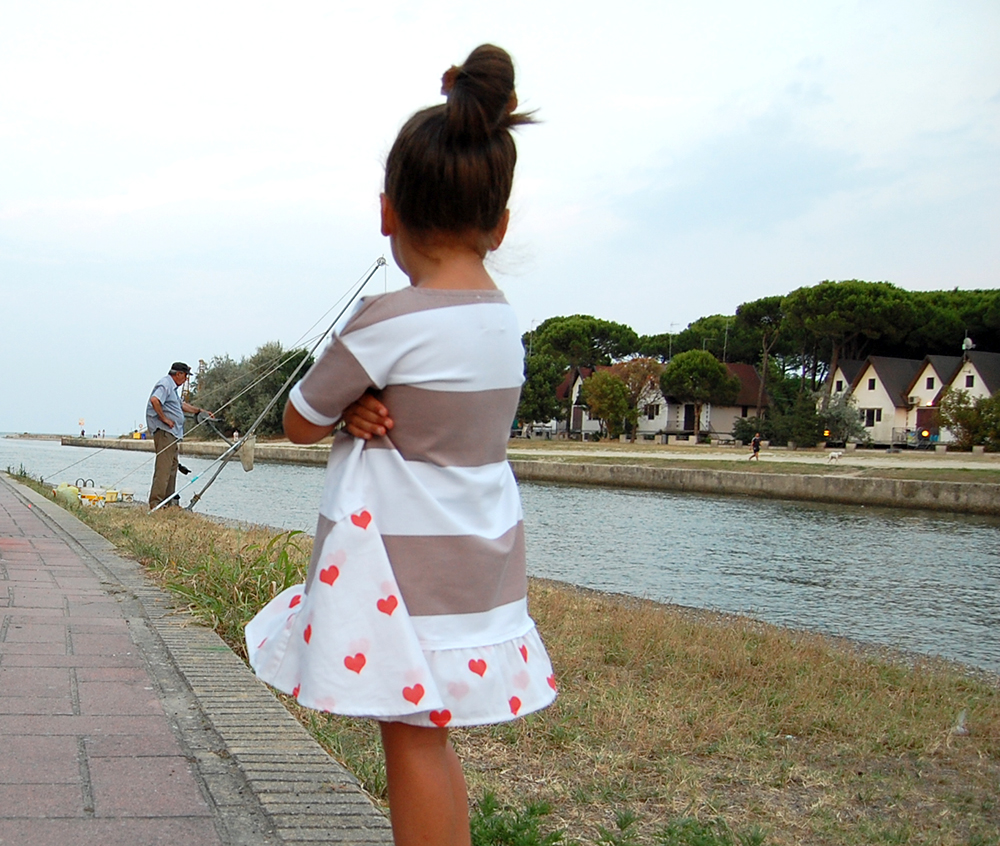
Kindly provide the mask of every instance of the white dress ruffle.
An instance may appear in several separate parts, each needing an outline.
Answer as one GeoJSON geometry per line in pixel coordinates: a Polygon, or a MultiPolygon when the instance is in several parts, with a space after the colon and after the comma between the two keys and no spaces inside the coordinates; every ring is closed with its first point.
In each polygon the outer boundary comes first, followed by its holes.
{"type": "Polygon", "coordinates": [[[372,513],[361,509],[337,522],[327,536],[311,584],[291,586],[268,603],[245,628],[250,664],[262,680],[297,699],[303,706],[326,712],[437,727],[490,724],[507,721],[546,707],[555,699],[556,687],[551,664],[534,625],[523,634],[495,644],[445,649],[424,649],[400,593],[372,513]]]}

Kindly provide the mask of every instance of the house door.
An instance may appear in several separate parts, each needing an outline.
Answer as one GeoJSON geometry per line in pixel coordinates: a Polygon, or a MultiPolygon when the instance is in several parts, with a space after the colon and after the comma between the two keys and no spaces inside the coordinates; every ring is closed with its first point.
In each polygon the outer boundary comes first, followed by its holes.
{"type": "Polygon", "coordinates": [[[918,408],[916,412],[916,426],[918,434],[926,429],[931,435],[938,435],[937,408],[918,408]]]}
{"type": "Polygon", "coordinates": [[[582,429],[583,421],[583,408],[580,406],[574,406],[572,409],[572,414],[571,431],[579,431],[582,429]]]}
{"type": "Polygon", "coordinates": [[[692,404],[686,404],[684,407],[684,418],[683,431],[694,431],[695,425],[695,406],[692,404]]]}

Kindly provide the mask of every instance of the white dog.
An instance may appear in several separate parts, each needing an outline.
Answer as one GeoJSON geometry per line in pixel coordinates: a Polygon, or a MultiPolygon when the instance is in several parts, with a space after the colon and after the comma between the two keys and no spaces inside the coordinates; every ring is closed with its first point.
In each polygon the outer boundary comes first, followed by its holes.
{"type": "Polygon", "coordinates": [[[842,455],[842,452],[831,452],[828,456],[828,463],[837,463],[842,455]]]}

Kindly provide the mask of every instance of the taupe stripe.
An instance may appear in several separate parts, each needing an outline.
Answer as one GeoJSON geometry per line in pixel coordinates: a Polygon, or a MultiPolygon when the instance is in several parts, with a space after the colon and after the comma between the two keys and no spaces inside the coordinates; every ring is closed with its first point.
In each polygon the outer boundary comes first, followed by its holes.
{"type": "Polygon", "coordinates": [[[370,387],[374,387],[372,380],[353,354],[342,344],[335,341],[305,375],[299,385],[302,396],[313,410],[328,418],[338,419],[345,407],[357,399],[370,387]]]}
{"type": "Polygon", "coordinates": [[[383,536],[383,540],[409,614],[419,616],[484,612],[525,597],[527,588],[523,524],[519,523],[496,540],[470,536],[383,536]]]}
{"type": "Polygon", "coordinates": [[[506,460],[506,447],[519,400],[520,387],[467,392],[438,391],[403,385],[391,385],[382,390],[381,399],[388,409],[395,426],[385,437],[374,438],[365,445],[370,449],[397,449],[405,460],[430,462],[439,466],[481,466],[506,460]]]}
{"type": "Polygon", "coordinates": [[[323,515],[319,514],[316,531],[314,539],[312,551],[305,582],[307,593],[313,583],[314,577],[318,566],[318,562],[326,539],[335,525],[335,521],[330,520],[323,515]]]}
{"type": "Polygon", "coordinates": [[[502,290],[448,290],[416,288],[412,287],[365,299],[363,305],[351,319],[342,334],[346,336],[352,332],[366,328],[380,322],[405,315],[428,310],[469,304],[488,303],[507,304],[502,290]]]}

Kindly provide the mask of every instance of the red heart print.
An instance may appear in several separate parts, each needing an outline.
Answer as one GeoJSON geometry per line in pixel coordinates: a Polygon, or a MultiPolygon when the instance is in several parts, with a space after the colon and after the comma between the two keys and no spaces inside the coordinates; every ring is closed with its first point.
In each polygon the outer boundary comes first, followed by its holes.
{"type": "Polygon", "coordinates": [[[329,567],[320,570],[319,579],[322,583],[332,586],[339,576],[339,569],[334,565],[330,565],[329,567]]]}
{"type": "Polygon", "coordinates": [[[450,722],[452,715],[449,710],[446,709],[441,711],[431,711],[429,717],[430,721],[439,727],[444,727],[450,722]]]}
{"type": "Polygon", "coordinates": [[[311,634],[312,632],[311,628],[311,624],[305,628],[303,635],[305,642],[308,644],[311,638],[311,634]]]}
{"type": "Polygon", "coordinates": [[[290,608],[293,608],[300,604],[302,600],[302,594],[296,594],[291,598],[289,605],[290,608]]]}
{"type": "Polygon", "coordinates": [[[376,604],[379,611],[387,615],[391,616],[398,605],[398,601],[395,595],[391,595],[384,599],[379,599],[376,604]]]}
{"type": "Polygon", "coordinates": [[[557,689],[556,683],[554,675],[549,675],[546,680],[549,685],[553,690],[557,689]]]}
{"type": "Polygon", "coordinates": [[[468,662],[468,666],[471,671],[481,677],[483,677],[487,669],[487,664],[485,660],[481,659],[473,659],[468,662]]]}
{"type": "Polygon", "coordinates": [[[422,685],[418,683],[411,687],[405,687],[402,692],[403,698],[415,705],[417,705],[424,695],[425,691],[422,685]]]}
{"type": "Polygon", "coordinates": [[[520,653],[524,661],[527,662],[528,660],[528,650],[526,645],[521,645],[519,648],[520,653]]]}
{"type": "Polygon", "coordinates": [[[301,687],[301,685],[297,685],[293,690],[292,695],[297,698],[299,694],[301,687]]]}
{"type": "Polygon", "coordinates": [[[362,653],[358,653],[353,656],[346,656],[344,659],[344,664],[347,669],[359,674],[366,664],[366,656],[362,653]]]}
{"type": "Polygon", "coordinates": [[[510,698],[509,702],[509,706],[512,714],[517,715],[522,705],[521,700],[515,696],[510,698]]]}
{"type": "Polygon", "coordinates": [[[366,510],[362,510],[359,514],[351,515],[351,522],[364,530],[366,530],[372,518],[370,513],[366,510]]]}
{"type": "Polygon", "coordinates": [[[265,637],[260,643],[257,648],[258,650],[262,648],[266,642],[267,641],[267,637],[265,637]]]}

